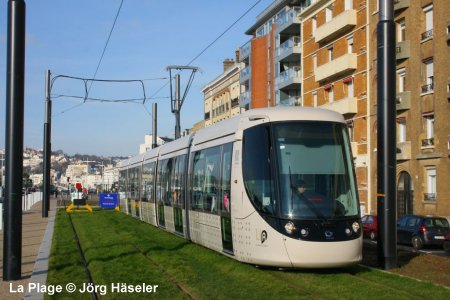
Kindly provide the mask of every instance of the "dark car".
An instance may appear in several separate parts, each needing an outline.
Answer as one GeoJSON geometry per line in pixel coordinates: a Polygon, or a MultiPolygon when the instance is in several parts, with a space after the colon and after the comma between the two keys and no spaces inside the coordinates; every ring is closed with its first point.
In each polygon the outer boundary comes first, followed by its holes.
{"type": "Polygon", "coordinates": [[[416,250],[420,249],[425,245],[434,245],[442,247],[446,236],[449,232],[449,223],[446,218],[430,216],[411,215],[407,215],[400,218],[397,223],[397,235],[398,243],[407,244],[411,244],[416,250]]]}
{"type": "Polygon", "coordinates": [[[365,215],[362,217],[363,233],[363,237],[365,238],[369,238],[372,240],[376,240],[378,237],[378,219],[376,215],[365,215]]]}
{"type": "Polygon", "coordinates": [[[446,238],[443,244],[444,251],[448,254],[450,255],[450,233],[448,234],[447,234],[446,238]]]}

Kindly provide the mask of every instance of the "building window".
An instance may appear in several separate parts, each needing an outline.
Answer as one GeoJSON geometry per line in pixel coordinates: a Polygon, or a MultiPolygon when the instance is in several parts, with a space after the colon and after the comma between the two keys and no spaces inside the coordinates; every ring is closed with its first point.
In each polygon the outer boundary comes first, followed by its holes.
{"type": "Polygon", "coordinates": [[[334,101],[334,90],[332,85],[330,85],[332,84],[328,85],[324,87],[326,95],[327,95],[328,101],[329,103],[333,103],[334,101]]]}
{"type": "Polygon", "coordinates": [[[352,98],[350,97],[354,97],[354,93],[353,80],[350,80],[346,82],[347,88],[347,97],[352,98]]]}
{"type": "Polygon", "coordinates": [[[406,30],[405,19],[403,18],[397,22],[397,42],[401,42],[406,40],[406,30]]]}
{"type": "Polygon", "coordinates": [[[352,120],[348,121],[347,122],[347,128],[350,140],[352,143],[354,140],[354,121],[352,120]]]}
{"type": "Polygon", "coordinates": [[[313,64],[314,70],[317,69],[317,56],[315,53],[313,56],[313,64]]]}
{"type": "Polygon", "coordinates": [[[426,177],[427,183],[426,192],[424,195],[424,200],[427,201],[435,201],[437,196],[436,189],[436,183],[437,179],[436,172],[436,168],[435,166],[431,166],[426,168],[426,177]]]}
{"type": "Polygon", "coordinates": [[[317,103],[318,101],[317,92],[313,92],[313,106],[316,107],[317,107],[318,103],[317,103]]]}
{"type": "Polygon", "coordinates": [[[353,53],[353,36],[351,36],[348,38],[347,39],[348,53],[353,53]]]}
{"type": "Polygon", "coordinates": [[[328,46],[327,50],[328,52],[328,60],[330,63],[333,59],[333,46],[328,46]]]}
{"type": "Polygon", "coordinates": [[[434,145],[434,114],[428,114],[423,116],[424,118],[424,122],[426,134],[426,138],[422,140],[422,147],[433,147],[434,145]]]}
{"type": "Polygon", "coordinates": [[[431,4],[423,9],[425,16],[425,32],[422,33],[421,37],[422,41],[425,40],[433,38],[433,5],[431,4]]]}
{"type": "Polygon", "coordinates": [[[344,10],[354,9],[353,8],[353,0],[345,0],[344,5],[344,10]]]}
{"type": "Polygon", "coordinates": [[[400,118],[398,119],[397,120],[397,131],[398,143],[403,143],[407,141],[406,136],[406,119],[404,118],[400,118]]]}
{"type": "Polygon", "coordinates": [[[333,12],[332,6],[327,6],[329,7],[325,8],[325,18],[326,23],[330,22],[332,20],[333,12]]]}
{"type": "Polygon", "coordinates": [[[317,22],[316,17],[313,17],[312,20],[312,33],[314,34],[317,28],[317,22]]]}
{"type": "Polygon", "coordinates": [[[405,69],[406,68],[402,68],[398,70],[397,71],[398,90],[398,93],[401,93],[405,91],[406,74],[405,69]]]}
{"type": "Polygon", "coordinates": [[[425,82],[426,84],[422,86],[422,93],[428,93],[433,91],[434,89],[434,84],[433,80],[434,76],[434,70],[433,59],[429,59],[423,62],[423,63],[425,71],[425,77],[426,75],[425,82]]]}

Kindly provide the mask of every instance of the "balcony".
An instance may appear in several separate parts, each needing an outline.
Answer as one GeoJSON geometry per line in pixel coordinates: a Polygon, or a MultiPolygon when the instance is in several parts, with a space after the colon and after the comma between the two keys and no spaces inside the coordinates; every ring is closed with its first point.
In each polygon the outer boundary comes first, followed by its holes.
{"type": "Polygon", "coordinates": [[[432,81],[431,83],[424,85],[421,86],[421,94],[425,94],[430,93],[434,91],[434,84],[432,81]]]}
{"type": "Polygon", "coordinates": [[[424,193],[424,201],[436,201],[436,193],[424,193]]]}
{"type": "Polygon", "coordinates": [[[301,69],[298,65],[297,67],[290,68],[287,70],[282,72],[277,76],[275,81],[276,87],[276,89],[288,89],[301,88],[297,85],[301,84],[301,69]]]}
{"type": "Polygon", "coordinates": [[[336,101],[320,106],[320,108],[330,109],[342,114],[343,115],[356,114],[357,112],[357,98],[355,97],[349,97],[344,99],[336,101]]]}
{"type": "Polygon", "coordinates": [[[315,81],[322,81],[327,79],[333,76],[339,75],[347,72],[354,71],[357,67],[357,55],[354,53],[347,53],[321,66],[317,67],[315,74],[315,81]]]}
{"type": "Polygon", "coordinates": [[[410,41],[408,40],[404,40],[406,41],[399,42],[397,43],[396,48],[396,60],[400,60],[409,58],[410,56],[410,41]]]}
{"type": "Polygon", "coordinates": [[[246,82],[250,80],[251,71],[251,67],[249,66],[248,66],[241,70],[240,75],[240,82],[241,84],[246,82]]]}
{"type": "Polygon", "coordinates": [[[314,34],[315,40],[317,43],[324,42],[335,37],[339,35],[343,32],[350,29],[355,26],[357,22],[356,15],[356,10],[351,9],[343,12],[337,16],[327,23],[317,28],[314,34]]]}
{"type": "Polygon", "coordinates": [[[280,34],[297,35],[300,33],[300,28],[301,20],[299,16],[300,10],[300,8],[293,8],[288,11],[277,20],[277,25],[276,34],[280,34]]]}
{"type": "Polygon", "coordinates": [[[289,98],[280,100],[279,105],[288,106],[302,106],[302,98],[299,96],[294,96],[289,98]]]}
{"type": "Polygon", "coordinates": [[[434,147],[434,138],[429,138],[425,139],[422,139],[421,144],[422,144],[422,148],[427,148],[434,147]]]}
{"type": "Polygon", "coordinates": [[[301,50],[301,38],[298,36],[293,36],[278,46],[276,49],[277,57],[277,61],[283,61],[287,62],[298,61],[300,60],[301,50]]]}
{"type": "Polygon", "coordinates": [[[421,41],[423,41],[428,40],[433,38],[433,29],[431,29],[427,31],[422,33],[421,36],[421,41]]]}
{"type": "Polygon", "coordinates": [[[247,43],[240,47],[239,56],[239,62],[242,62],[248,58],[250,58],[249,57],[251,53],[251,40],[247,42],[247,43]]]}
{"type": "Polygon", "coordinates": [[[408,160],[412,159],[411,158],[411,143],[410,141],[406,141],[406,142],[397,143],[397,152],[396,157],[397,161],[408,160]]]}
{"type": "Polygon", "coordinates": [[[408,8],[410,5],[410,0],[394,0],[394,12],[396,12],[402,9],[408,8]]]}
{"type": "Polygon", "coordinates": [[[246,105],[251,103],[251,91],[247,91],[240,94],[240,105],[241,107],[245,107],[246,105]]]}
{"type": "Polygon", "coordinates": [[[396,99],[396,109],[397,111],[408,110],[411,108],[411,93],[410,91],[406,91],[404,92],[398,93],[396,99]]]}

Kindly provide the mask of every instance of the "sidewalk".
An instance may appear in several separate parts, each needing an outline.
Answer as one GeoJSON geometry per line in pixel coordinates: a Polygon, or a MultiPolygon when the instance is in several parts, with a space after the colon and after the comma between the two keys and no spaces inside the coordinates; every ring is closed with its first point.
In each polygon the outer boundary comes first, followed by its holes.
{"type": "MultiPolygon", "coordinates": [[[[3,280],[3,230],[0,230],[0,265],[1,269],[0,278],[0,299],[32,299],[39,299],[38,295],[26,295],[27,291],[28,283],[37,283],[46,284],[48,265],[48,259],[53,231],[56,202],[52,196],[50,199],[50,209],[48,218],[42,218],[41,201],[35,204],[29,211],[23,212],[22,219],[22,277],[20,280],[8,282],[3,280]],[[23,286],[25,290],[21,293],[17,287],[23,286]]],[[[43,294],[40,295],[42,300],[43,294]]]]}

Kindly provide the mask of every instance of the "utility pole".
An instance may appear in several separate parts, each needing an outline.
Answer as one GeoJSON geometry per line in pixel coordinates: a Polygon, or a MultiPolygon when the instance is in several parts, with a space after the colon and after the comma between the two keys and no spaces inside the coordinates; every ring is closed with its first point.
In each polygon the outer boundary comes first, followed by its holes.
{"type": "Polygon", "coordinates": [[[157,103],[153,103],[152,106],[152,149],[157,147],[157,103]]]}
{"type": "Polygon", "coordinates": [[[189,90],[195,75],[195,72],[198,71],[198,67],[187,66],[168,66],[167,69],[169,72],[170,83],[171,105],[172,112],[175,116],[175,139],[181,138],[181,133],[180,116],[181,108],[183,104],[188,91],[189,90]],[[182,70],[187,69],[191,70],[191,74],[187,84],[186,88],[182,97],[180,96],[181,94],[180,81],[180,77],[179,73],[175,75],[175,96],[173,95],[172,90],[172,74],[171,76],[172,69],[178,70],[182,70]]]}
{"type": "Polygon", "coordinates": [[[379,222],[378,259],[380,265],[386,270],[397,267],[397,257],[396,214],[396,100],[396,59],[395,24],[393,18],[393,0],[379,0],[379,21],[377,27],[377,70],[378,74],[377,79],[377,92],[378,96],[377,105],[377,181],[377,209],[379,222]]]}
{"type": "Polygon", "coordinates": [[[4,213],[5,219],[4,223],[3,268],[3,281],[17,280],[21,278],[22,248],[22,197],[23,157],[24,93],[25,71],[25,33],[26,5],[23,0],[9,0],[8,5],[7,42],[7,70],[6,97],[7,101],[6,110],[6,130],[5,135],[6,139],[5,143],[6,147],[5,151],[6,157],[5,170],[6,174],[5,178],[6,192],[4,203],[4,213]]]}
{"type": "Polygon", "coordinates": [[[52,105],[50,96],[51,92],[51,79],[50,81],[51,74],[50,70],[47,70],[45,76],[45,95],[46,99],[45,102],[45,117],[44,130],[43,153],[43,189],[42,212],[42,217],[48,217],[48,213],[50,204],[50,182],[51,160],[51,111],[52,105]]]}

